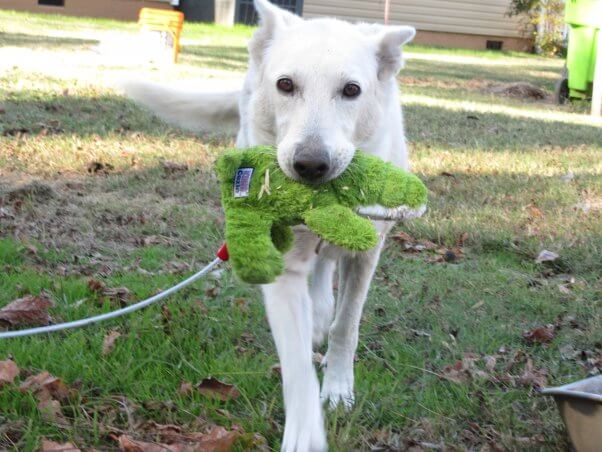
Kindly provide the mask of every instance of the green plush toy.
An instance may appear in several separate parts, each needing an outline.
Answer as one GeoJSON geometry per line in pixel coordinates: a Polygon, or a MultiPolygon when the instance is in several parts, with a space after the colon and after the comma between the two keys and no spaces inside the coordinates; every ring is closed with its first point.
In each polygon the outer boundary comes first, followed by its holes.
{"type": "Polygon", "coordinates": [[[353,251],[365,251],[374,247],[379,240],[372,222],[354,212],[361,206],[379,205],[389,208],[404,206],[415,209],[425,205],[427,192],[422,182],[415,176],[373,156],[357,151],[348,167],[338,178],[317,186],[303,184],[286,176],[279,167],[275,149],[268,147],[257,147],[244,150],[229,150],[219,157],[216,167],[222,190],[222,202],[226,217],[225,236],[231,263],[236,274],[243,281],[255,284],[269,283],[282,273],[284,264],[282,254],[292,247],[295,238],[290,226],[303,223],[313,232],[328,242],[353,251]]]}

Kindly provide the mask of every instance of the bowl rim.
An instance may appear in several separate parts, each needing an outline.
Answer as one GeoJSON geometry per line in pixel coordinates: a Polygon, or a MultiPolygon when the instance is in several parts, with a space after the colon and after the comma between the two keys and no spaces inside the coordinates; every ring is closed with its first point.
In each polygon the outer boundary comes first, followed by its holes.
{"type": "Polygon", "coordinates": [[[544,388],[539,393],[543,395],[561,396],[571,398],[587,399],[596,402],[602,403],[602,394],[586,392],[575,388],[579,387],[590,382],[599,380],[602,386],[602,374],[588,378],[579,380],[571,383],[556,387],[544,388]]]}

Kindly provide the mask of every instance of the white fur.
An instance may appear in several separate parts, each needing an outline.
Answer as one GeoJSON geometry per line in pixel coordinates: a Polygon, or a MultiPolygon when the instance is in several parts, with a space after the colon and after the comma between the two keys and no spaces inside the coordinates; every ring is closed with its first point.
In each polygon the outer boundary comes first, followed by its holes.
{"type": "Polygon", "coordinates": [[[132,98],[153,111],[166,122],[196,132],[227,133],[232,134],[239,128],[238,98],[241,90],[234,90],[223,92],[192,91],[188,89],[180,89],[150,82],[127,80],[120,83],[120,87],[132,98]]]}
{"type": "MultiPolygon", "coordinates": [[[[344,171],[357,148],[408,169],[408,159],[395,74],[402,66],[400,46],[412,39],[415,32],[412,27],[389,27],[363,24],[355,25],[332,19],[304,20],[278,8],[266,0],[254,0],[262,23],[249,44],[250,60],[242,91],[222,94],[171,97],[170,91],[147,85],[126,88],[140,102],[156,110],[160,116],[187,128],[208,131],[218,124],[224,129],[239,125],[237,146],[243,148],[256,145],[273,145],[277,147],[280,166],[290,176],[296,178],[292,164],[296,148],[309,139],[319,139],[330,158],[331,168],[327,178],[333,178],[344,171]],[[294,95],[285,95],[276,88],[277,79],[285,76],[292,79],[296,87],[294,95]],[[359,83],[362,93],[355,99],[343,98],[340,91],[347,82],[359,83]]],[[[332,407],[340,403],[349,409],[354,403],[353,358],[357,346],[360,317],[384,238],[393,223],[376,220],[375,224],[383,239],[375,249],[367,253],[353,254],[323,243],[303,226],[295,227],[296,240],[294,249],[286,255],[286,271],[272,284],[262,287],[267,313],[281,363],[286,420],[282,450],[303,452],[327,450],[320,399],[332,407]],[[312,343],[319,344],[328,333],[328,350],[325,356],[325,372],[321,392],[312,362],[312,343]],[[337,262],[339,266],[339,286],[335,308],[332,280],[337,262]]],[[[367,214],[384,214],[383,210],[373,206],[366,209],[367,214]]],[[[397,214],[401,216],[415,213],[402,209],[397,214]]]]}

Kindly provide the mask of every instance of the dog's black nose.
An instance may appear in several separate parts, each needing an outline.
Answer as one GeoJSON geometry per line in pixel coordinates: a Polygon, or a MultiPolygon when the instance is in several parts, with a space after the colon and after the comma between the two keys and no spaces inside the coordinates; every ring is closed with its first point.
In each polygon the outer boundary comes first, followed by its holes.
{"type": "Polygon", "coordinates": [[[314,146],[306,144],[298,147],[295,153],[293,161],[293,168],[300,178],[308,182],[317,182],[325,177],[328,173],[330,169],[330,155],[324,150],[323,146],[314,146]]]}
{"type": "Polygon", "coordinates": [[[329,169],[329,165],[328,161],[324,159],[316,160],[313,159],[309,160],[299,160],[295,159],[293,166],[298,175],[303,179],[308,181],[313,182],[323,177],[327,173],[329,169]]]}

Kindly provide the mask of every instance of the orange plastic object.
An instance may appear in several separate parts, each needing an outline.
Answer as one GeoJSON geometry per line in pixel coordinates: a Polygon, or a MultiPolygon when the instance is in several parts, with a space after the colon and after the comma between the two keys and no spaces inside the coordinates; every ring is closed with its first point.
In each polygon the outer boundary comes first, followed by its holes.
{"type": "Polygon", "coordinates": [[[151,8],[142,8],[139,13],[139,22],[140,30],[144,32],[155,32],[163,34],[166,46],[171,49],[173,57],[173,63],[177,62],[178,56],[180,49],[180,37],[184,21],[184,14],[179,11],[173,11],[151,8]]]}

